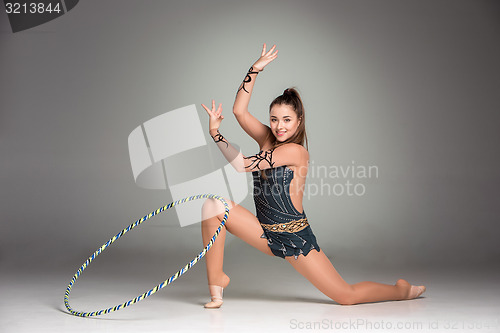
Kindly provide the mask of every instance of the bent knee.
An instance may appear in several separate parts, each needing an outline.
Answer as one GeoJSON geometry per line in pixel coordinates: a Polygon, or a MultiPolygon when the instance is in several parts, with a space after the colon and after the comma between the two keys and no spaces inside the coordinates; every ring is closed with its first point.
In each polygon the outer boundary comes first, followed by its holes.
{"type": "MultiPolygon", "coordinates": [[[[220,201],[216,199],[209,198],[204,201],[202,208],[202,215],[203,219],[207,219],[209,218],[216,217],[220,220],[222,220],[225,214],[225,208],[224,204],[220,201]]],[[[224,199],[227,201],[229,208],[233,208],[235,204],[230,200],[224,199]]]]}

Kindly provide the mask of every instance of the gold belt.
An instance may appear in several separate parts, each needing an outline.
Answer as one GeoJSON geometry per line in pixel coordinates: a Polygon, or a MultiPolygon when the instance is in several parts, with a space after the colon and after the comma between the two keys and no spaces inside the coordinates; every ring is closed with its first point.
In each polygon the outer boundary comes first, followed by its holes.
{"type": "Polygon", "coordinates": [[[265,224],[261,223],[261,226],[265,229],[274,232],[287,232],[291,233],[300,231],[306,228],[309,224],[306,218],[298,220],[292,221],[286,223],[272,224],[265,224]]]}

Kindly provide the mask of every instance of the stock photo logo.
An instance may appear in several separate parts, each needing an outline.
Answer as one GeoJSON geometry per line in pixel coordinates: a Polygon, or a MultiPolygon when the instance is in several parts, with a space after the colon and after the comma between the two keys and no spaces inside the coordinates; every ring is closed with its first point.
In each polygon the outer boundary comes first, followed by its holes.
{"type": "MultiPolygon", "coordinates": [[[[137,185],[145,189],[168,190],[174,201],[190,196],[208,193],[219,195],[232,200],[237,204],[244,200],[248,192],[248,185],[245,173],[238,173],[224,157],[216,145],[207,143],[195,104],[167,112],[149,120],[137,127],[129,134],[128,141],[129,155],[134,179],[137,185]]],[[[174,207],[181,227],[201,222],[202,201],[196,200],[174,207]]]]}
{"type": "Polygon", "coordinates": [[[79,0],[67,0],[53,1],[42,0],[20,1],[16,1],[4,0],[5,10],[9,20],[12,31],[14,33],[35,27],[53,20],[65,14],[76,6],[79,0]]]}
{"type": "Polygon", "coordinates": [[[305,187],[305,192],[304,196],[309,199],[314,196],[359,197],[364,196],[367,192],[367,185],[379,179],[379,166],[372,164],[364,164],[356,162],[352,159],[350,163],[335,165],[327,165],[317,164],[314,160],[309,164],[308,183],[305,187]]]}

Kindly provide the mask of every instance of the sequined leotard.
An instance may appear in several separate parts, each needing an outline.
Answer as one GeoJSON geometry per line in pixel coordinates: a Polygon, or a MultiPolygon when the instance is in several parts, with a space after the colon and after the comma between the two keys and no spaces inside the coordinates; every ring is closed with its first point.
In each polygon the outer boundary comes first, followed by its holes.
{"type": "Polygon", "coordinates": [[[287,256],[294,256],[296,260],[300,254],[306,255],[313,249],[320,251],[318,244],[310,226],[307,221],[305,211],[299,212],[292,203],[289,191],[290,185],[294,172],[285,165],[274,168],[256,171],[252,171],[254,186],[254,199],[256,210],[256,214],[264,232],[261,237],[268,239],[268,244],[272,252],[283,259],[287,256]],[[261,172],[266,172],[267,180],[261,176],[261,172]]]}

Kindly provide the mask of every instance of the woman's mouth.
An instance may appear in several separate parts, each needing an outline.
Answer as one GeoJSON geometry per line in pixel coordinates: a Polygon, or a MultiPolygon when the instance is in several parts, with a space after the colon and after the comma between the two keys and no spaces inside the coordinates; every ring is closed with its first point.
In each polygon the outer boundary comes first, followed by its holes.
{"type": "Polygon", "coordinates": [[[286,132],[287,131],[283,131],[281,132],[277,132],[277,135],[280,136],[284,135],[286,132]]]}

